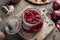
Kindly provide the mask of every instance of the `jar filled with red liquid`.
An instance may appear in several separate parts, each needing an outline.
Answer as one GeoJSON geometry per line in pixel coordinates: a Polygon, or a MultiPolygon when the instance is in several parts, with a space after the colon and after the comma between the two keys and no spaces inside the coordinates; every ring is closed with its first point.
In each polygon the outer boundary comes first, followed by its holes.
{"type": "Polygon", "coordinates": [[[23,16],[22,28],[27,32],[35,32],[39,31],[42,27],[43,26],[43,22],[41,14],[38,10],[31,8],[26,10],[25,9],[23,16]]]}

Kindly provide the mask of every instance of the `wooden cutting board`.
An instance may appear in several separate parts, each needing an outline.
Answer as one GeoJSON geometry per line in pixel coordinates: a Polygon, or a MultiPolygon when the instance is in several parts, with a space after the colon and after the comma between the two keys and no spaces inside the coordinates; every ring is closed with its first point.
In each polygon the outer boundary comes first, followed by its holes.
{"type": "Polygon", "coordinates": [[[35,33],[28,33],[26,32],[21,28],[20,32],[18,34],[24,38],[24,39],[29,40],[41,40],[45,39],[48,35],[54,28],[55,26],[53,22],[47,15],[47,13],[50,13],[52,8],[52,3],[44,5],[37,6],[30,4],[23,0],[17,5],[16,4],[15,11],[15,15],[19,17],[23,14],[24,10],[28,9],[29,8],[34,8],[40,11],[43,17],[44,23],[43,27],[39,32],[35,33]],[[19,10],[19,8],[20,8],[20,9],[19,10]],[[17,12],[18,12],[18,13],[17,14],[17,12]]]}

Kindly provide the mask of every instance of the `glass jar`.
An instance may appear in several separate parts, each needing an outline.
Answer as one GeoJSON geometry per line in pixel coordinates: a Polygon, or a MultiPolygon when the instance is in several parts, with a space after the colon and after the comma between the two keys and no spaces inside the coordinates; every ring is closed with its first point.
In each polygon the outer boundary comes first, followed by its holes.
{"type": "Polygon", "coordinates": [[[14,16],[15,17],[11,17],[6,20],[5,29],[8,34],[15,34],[19,32],[21,27],[21,23],[18,17],[14,16]]]}
{"type": "Polygon", "coordinates": [[[26,10],[25,9],[22,19],[23,19],[22,26],[25,31],[30,32],[35,32],[39,31],[42,27],[43,26],[43,22],[41,14],[38,10],[31,8],[26,10]]]}

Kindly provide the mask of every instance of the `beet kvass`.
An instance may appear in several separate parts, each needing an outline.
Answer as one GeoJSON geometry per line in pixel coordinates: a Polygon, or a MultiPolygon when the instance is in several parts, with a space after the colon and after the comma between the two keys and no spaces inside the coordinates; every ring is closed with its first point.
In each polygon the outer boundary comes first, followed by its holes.
{"type": "Polygon", "coordinates": [[[24,11],[23,18],[23,29],[28,32],[36,32],[40,30],[42,28],[43,24],[41,13],[37,10],[35,9],[30,8],[32,9],[28,9],[24,11]]]}

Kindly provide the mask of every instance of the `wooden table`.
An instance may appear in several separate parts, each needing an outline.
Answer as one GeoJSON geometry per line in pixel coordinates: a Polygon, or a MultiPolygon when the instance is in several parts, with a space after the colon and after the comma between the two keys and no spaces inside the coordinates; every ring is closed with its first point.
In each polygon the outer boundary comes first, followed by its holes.
{"type": "MultiPolygon", "coordinates": [[[[20,17],[24,10],[26,10],[27,8],[34,8],[40,11],[41,11],[44,20],[44,24],[43,27],[41,31],[39,31],[38,33],[27,33],[24,30],[21,29],[21,31],[18,34],[23,37],[23,38],[27,40],[42,40],[46,38],[48,35],[54,29],[55,26],[52,20],[49,17],[46,16],[46,14],[51,12],[51,8],[52,8],[52,3],[46,4],[46,5],[39,5],[38,7],[37,5],[33,5],[25,1],[25,0],[22,0],[20,3],[15,6],[15,10],[14,13],[12,14],[14,16],[15,14],[17,16],[20,17]],[[43,10],[46,10],[43,12],[43,10]]],[[[5,19],[7,19],[8,17],[4,16],[4,12],[3,12],[2,11],[0,12],[1,13],[1,17],[3,19],[3,22],[5,21],[5,19]],[[4,17],[3,17],[4,16],[4,17]]],[[[2,25],[1,30],[2,30],[2,28],[4,28],[4,25],[2,25]]]]}

